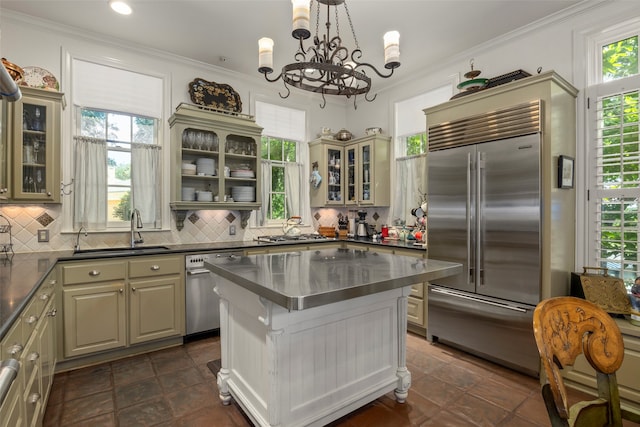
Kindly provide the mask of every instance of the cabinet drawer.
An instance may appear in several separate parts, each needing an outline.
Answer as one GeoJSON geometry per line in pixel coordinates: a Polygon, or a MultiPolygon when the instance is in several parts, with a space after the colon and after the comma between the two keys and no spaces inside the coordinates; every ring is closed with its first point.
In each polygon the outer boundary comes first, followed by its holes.
{"type": "Polygon", "coordinates": [[[33,421],[35,417],[39,417],[43,404],[40,389],[39,374],[37,364],[30,377],[25,377],[27,382],[24,393],[24,399],[26,411],[25,417],[27,426],[31,426],[35,425],[33,421]]]}
{"type": "Polygon", "coordinates": [[[125,261],[116,261],[114,262],[99,262],[91,264],[84,263],[80,265],[66,265],[62,267],[63,275],[63,281],[64,285],[77,284],[85,284],[113,280],[124,279],[126,274],[125,261]]]}
{"type": "Polygon", "coordinates": [[[413,297],[423,299],[424,295],[424,285],[421,283],[417,284],[412,285],[410,295],[413,297]]]}
{"type": "Polygon", "coordinates": [[[153,258],[145,258],[137,260],[133,260],[129,261],[129,278],[145,277],[149,277],[172,274],[179,274],[184,267],[184,257],[155,257],[153,258]]]}
{"type": "Polygon", "coordinates": [[[424,311],[424,301],[413,297],[408,297],[408,302],[407,317],[409,322],[416,324],[423,327],[425,326],[424,311]]]}

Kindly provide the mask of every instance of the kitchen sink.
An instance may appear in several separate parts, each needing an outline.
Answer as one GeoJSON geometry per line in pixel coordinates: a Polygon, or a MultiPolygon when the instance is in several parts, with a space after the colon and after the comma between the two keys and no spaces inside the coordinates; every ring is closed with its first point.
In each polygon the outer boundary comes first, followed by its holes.
{"type": "Polygon", "coordinates": [[[95,257],[125,256],[133,255],[154,254],[162,253],[170,250],[167,246],[141,246],[139,247],[127,247],[105,248],[97,249],[75,250],[73,256],[76,257],[88,256],[95,257]]]}

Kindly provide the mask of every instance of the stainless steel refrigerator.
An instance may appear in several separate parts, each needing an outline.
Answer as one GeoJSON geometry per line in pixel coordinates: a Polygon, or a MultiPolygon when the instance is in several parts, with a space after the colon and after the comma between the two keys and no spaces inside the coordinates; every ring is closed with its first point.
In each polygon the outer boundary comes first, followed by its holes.
{"type": "Polygon", "coordinates": [[[484,142],[463,136],[459,140],[449,139],[447,144],[431,147],[428,156],[428,257],[464,264],[463,274],[431,282],[429,287],[427,335],[429,339],[441,341],[533,376],[539,376],[539,358],[532,331],[532,313],[541,296],[541,132],[537,132],[484,142]]]}

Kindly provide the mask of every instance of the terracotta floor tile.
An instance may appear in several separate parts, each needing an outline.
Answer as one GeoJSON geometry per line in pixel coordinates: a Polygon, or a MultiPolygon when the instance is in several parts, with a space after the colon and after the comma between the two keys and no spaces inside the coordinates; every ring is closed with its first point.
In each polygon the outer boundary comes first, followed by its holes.
{"type": "MultiPolygon", "coordinates": [[[[252,427],[251,423],[235,401],[226,407],[220,402],[214,375],[206,365],[209,361],[220,358],[220,338],[216,336],[188,342],[184,345],[65,373],[56,374],[44,420],[44,427],[55,427],[79,425],[94,427],[150,426],[159,427],[252,427]]],[[[430,343],[423,337],[409,334],[407,338],[407,365],[412,374],[412,384],[406,403],[396,403],[393,391],[331,424],[332,427],[381,427],[426,426],[448,427],[489,425],[499,427],[547,427],[549,423],[537,380],[439,343],[430,343]]],[[[569,390],[570,400],[584,398],[585,394],[569,390]]],[[[626,423],[624,427],[640,427],[626,423]]]]}
{"type": "Polygon", "coordinates": [[[143,380],[116,387],[115,392],[116,408],[121,409],[138,404],[144,401],[157,399],[163,397],[163,391],[157,378],[153,377],[143,380]]]}
{"type": "Polygon", "coordinates": [[[450,404],[461,396],[465,392],[456,386],[455,386],[442,381],[430,375],[425,375],[423,378],[413,383],[410,390],[433,402],[440,407],[450,404]]]}
{"type": "Polygon", "coordinates": [[[64,402],[60,424],[64,426],[80,421],[95,417],[95,416],[115,411],[112,390],[64,402]]]}
{"type": "Polygon", "coordinates": [[[165,392],[170,393],[201,383],[205,381],[199,370],[194,366],[184,368],[167,374],[159,375],[158,378],[165,392]]]}
{"type": "Polygon", "coordinates": [[[468,420],[470,424],[475,426],[492,427],[497,425],[509,415],[509,411],[503,409],[484,400],[478,398],[470,394],[466,393],[459,399],[447,406],[447,410],[468,420]]]}
{"type": "Polygon", "coordinates": [[[140,358],[142,357],[137,357],[134,359],[125,359],[124,361],[112,362],[112,373],[115,386],[125,385],[126,384],[135,382],[156,376],[151,363],[148,357],[140,358]]]}
{"type": "Polygon", "coordinates": [[[208,386],[205,384],[197,384],[197,385],[175,392],[167,394],[167,399],[171,408],[174,417],[180,418],[198,409],[213,406],[218,404],[219,400],[217,393],[214,393],[213,388],[208,386]]]}
{"type": "Polygon", "coordinates": [[[117,412],[117,416],[118,422],[120,426],[152,426],[168,420],[172,420],[173,416],[169,406],[164,399],[158,399],[154,401],[148,401],[132,406],[126,408],[117,412]]]}
{"type": "Polygon", "coordinates": [[[490,402],[508,411],[513,411],[525,400],[529,397],[530,393],[521,390],[508,385],[503,384],[491,379],[484,379],[476,383],[470,390],[469,388],[468,393],[486,401],[490,402]]]}
{"type": "Polygon", "coordinates": [[[91,374],[78,376],[69,376],[64,385],[64,400],[67,401],[97,393],[111,390],[113,387],[111,369],[106,370],[96,370],[95,374],[91,374]]]}

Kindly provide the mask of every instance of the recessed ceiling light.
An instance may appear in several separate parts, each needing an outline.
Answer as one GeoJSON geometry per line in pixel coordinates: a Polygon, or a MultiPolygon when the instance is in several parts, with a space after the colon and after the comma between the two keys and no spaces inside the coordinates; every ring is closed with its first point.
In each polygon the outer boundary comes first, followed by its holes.
{"type": "Polygon", "coordinates": [[[132,9],[131,8],[127,2],[123,0],[109,0],[108,3],[113,10],[119,14],[128,15],[132,13],[132,9]]]}

